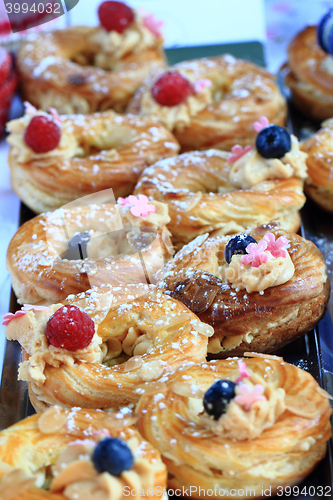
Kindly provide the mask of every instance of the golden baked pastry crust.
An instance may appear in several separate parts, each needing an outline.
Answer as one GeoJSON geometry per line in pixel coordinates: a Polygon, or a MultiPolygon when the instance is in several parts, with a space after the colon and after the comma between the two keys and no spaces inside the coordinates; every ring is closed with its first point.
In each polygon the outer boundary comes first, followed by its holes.
{"type": "MultiPolygon", "coordinates": [[[[148,489],[157,487],[164,489],[166,481],[166,469],[158,453],[148,442],[144,441],[138,432],[131,425],[135,419],[119,414],[113,414],[86,409],[75,408],[68,410],[55,407],[42,414],[36,414],[13,425],[0,433],[0,484],[6,474],[14,471],[21,472],[22,476],[16,476],[16,483],[6,483],[6,490],[1,492],[1,498],[5,500],[69,500],[62,492],[55,492],[31,485],[24,489],[24,478],[28,479],[39,474],[47,474],[47,468],[55,463],[58,457],[70,444],[79,440],[96,440],[96,436],[106,431],[113,437],[120,438],[126,442],[134,441],[140,444],[134,460],[144,461],[152,467],[150,476],[142,474],[142,486],[148,489]]],[[[148,495],[150,500],[155,497],[148,495]]]]}
{"type": "Polygon", "coordinates": [[[112,111],[84,116],[62,116],[62,133],[70,146],[69,151],[56,149],[46,154],[22,155],[22,148],[18,145],[11,145],[8,161],[11,172],[11,183],[14,190],[24,203],[36,213],[51,211],[78,198],[112,187],[116,198],[131,194],[141,172],[148,166],[163,158],[176,155],[179,147],[171,133],[155,120],[147,118],[140,118],[127,115],[119,115],[112,111]],[[78,157],[75,151],[79,151],[78,157]]]}
{"type": "Polygon", "coordinates": [[[48,345],[45,335],[46,324],[53,311],[63,304],[52,305],[50,310],[30,311],[23,316],[14,319],[6,326],[6,335],[9,339],[18,340],[26,352],[20,372],[20,376],[29,381],[31,399],[36,411],[42,411],[50,405],[59,404],[66,407],[75,406],[97,409],[118,408],[137,402],[140,396],[140,386],[148,381],[152,388],[161,375],[177,368],[188,362],[201,362],[206,358],[208,337],[213,334],[213,329],[208,325],[201,323],[199,319],[180,302],[166,296],[154,286],[141,286],[116,287],[101,287],[68,299],[62,303],[76,305],[87,312],[95,322],[97,337],[86,349],[72,352],[48,345]]]}
{"type": "Polygon", "coordinates": [[[330,417],[331,411],[328,399],[324,397],[317,383],[310,374],[285,362],[281,358],[266,357],[245,359],[246,365],[252,372],[261,375],[267,383],[271,381],[284,390],[295,406],[299,402],[300,412],[296,414],[287,409],[270,428],[266,428],[260,436],[254,439],[242,440],[227,438],[222,435],[215,435],[201,424],[198,415],[203,409],[202,394],[218,379],[229,379],[235,381],[239,373],[237,366],[237,358],[207,363],[179,370],[164,379],[163,397],[157,401],[152,395],[142,396],[136,410],[139,417],[138,427],[141,434],[159,450],[167,466],[169,475],[168,484],[169,488],[188,488],[188,494],[196,498],[237,498],[238,500],[248,498],[251,489],[251,498],[263,498],[262,488],[271,488],[272,496],[277,492],[277,487],[292,486],[302,481],[325,455],[327,441],[331,435],[330,417]],[[160,401],[164,403],[163,409],[159,407],[160,401]],[[224,495],[219,494],[219,490],[224,490],[224,495]],[[203,491],[198,495],[199,486],[203,491]],[[311,408],[312,414],[306,415],[311,408]],[[236,494],[243,489],[243,494],[236,494]]]}
{"type": "Polygon", "coordinates": [[[170,220],[167,214],[167,206],[152,201],[157,211],[147,217],[135,217],[116,205],[108,203],[96,205],[92,203],[88,205],[74,208],[65,208],[52,214],[44,214],[29,220],[20,227],[10,242],[7,252],[7,267],[12,277],[12,284],[19,302],[31,304],[41,303],[48,304],[62,301],[69,295],[85,291],[94,286],[109,284],[114,286],[139,283],[155,282],[157,274],[173,253],[173,250],[166,224],[170,220]],[[96,234],[97,245],[97,257],[89,257],[82,260],[68,260],[62,257],[67,248],[67,240],[73,237],[76,232],[93,231],[92,242],[96,234]],[[99,249],[104,243],[98,239],[109,234],[110,249],[105,256],[98,256],[99,249]],[[126,246],[127,252],[121,251],[124,240],[128,242],[126,246]]]}
{"type": "Polygon", "coordinates": [[[183,244],[193,240],[197,236],[208,232],[212,235],[223,235],[241,232],[272,221],[278,221],[283,229],[291,231],[297,231],[300,225],[299,211],[305,202],[305,197],[303,193],[303,182],[296,177],[263,181],[249,189],[236,190],[229,184],[228,177],[231,167],[227,160],[229,154],[223,151],[210,150],[203,152],[196,152],[186,153],[171,159],[158,162],[143,172],[135,189],[134,194],[141,193],[168,204],[171,220],[168,227],[173,236],[173,242],[183,244]],[[229,192],[218,193],[219,187],[229,192]]]}
{"type": "Polygon", "coordinates": [[[295,268],[294,276],[284,284],[268,288],[262,293],[243,290],[235,291],[229,282],[221,280],[218,266],[225,264],[224,250],[229,238],[201,236],[182,249],[166,267],[165,277],[160,285],[168,294],[181,301],[198,315],[202,321],[213,326],[215,333],[209,342],[208,351],[218,353],[221,358],[231,355],[240,355],[249,350],[257,352],[273,352],[312,329],[323,315],[329,297],[330,287],[326,272],[326,265],[322,254],[314,244],[298,235],[277,229],[257,228],[249,233],[258,241],[266,232],[272,232],[277,237],[286,236],[290,245],[288,251],[295,268]]]}
{"type": "Polygon", "coordinates": [[[17,64],[22,86],[23,97],[37,107],[46,111],[51,107],[55,108],[61,113],[91,113],[112,108],[120,112],[124,110],[129,100],[146,77],[153,71],[166,66],[163,49],[159,46],[123,56],[117,63],[113,71],[107,71],[91,65],[91,58],[101,50],[98,44],[94,43],[94,36],[102,29],[81,26],[68,28],[48,33],[40,33],[32,39],[22,44],[17,56],[17,64]],[[80,59],[85,62],[81,63],[71,62],[80,59]]]}
{"type": "Polygon", "coordinates": [[[329,118],[333,116],[333,74],[327,71],[325,65],[329,55],[321,49],[317,41],[316,26],[308,26],[293,39],[288,49],[288,58],[285,82],[292,92],[293,99],[297,107],[307,116],[315,120],[320,121],[329,118]]]}
{"type": "MultiPolygon", "coordinates": [[[[212,83],[211,91],[213,95],[213,102],[200,111],[196,116],[192,116],[188,126],[173,129],[172,131],[181,145],[183,151],[212,148],[213,147],[229,151],[233,145],[238,144],[245,145],[254,144],[256,135],[251,124],[262,116],[266,116],[270,122],[279,125],[284,125],[286,116],[286,103],[271,74],[253,63],[228,55],[182,62],[170,68],[183,74],[192,81],[208,78],[212,83]]],[[[143,95],[152,85],[161,72],[149,76],[135,94],[127,109],[130,113],[141,114],[141,100],[143,95]]]]}
{"type": "Polygon", "coordinates": [[[307,164],[308,172],[308,177],[304,187],[306,194],[312,198],[318,205],[329,212],[333,212],[333,165],[332,161],[333,147],[333,120],[328,120],[322,124],[322,128],[318,132],[302,143],[301,149],[308,154],[307,164]]]}

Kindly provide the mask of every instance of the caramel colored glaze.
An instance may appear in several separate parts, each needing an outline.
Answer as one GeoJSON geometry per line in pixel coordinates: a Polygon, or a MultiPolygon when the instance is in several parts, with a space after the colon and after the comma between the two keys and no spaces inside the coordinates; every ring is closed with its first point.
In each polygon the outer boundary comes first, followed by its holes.
{"type": "Polygon", "coordinates": [[[322,50],[317,41],[316,26],[309,26],[299,33],[292,41],[288,49],[288,61],[287,65],[289,70],[287,74],[285,82],[292,92],[295,103],[304,114],[316,120],[321,121],[333,116],[333,76],[326,71],[323,65],[324,60],[328,57],[328,54],[322,50]]]}
{"type": "Polygon", "coordinates": [[[49,33],[41,33],[32,40],[23,43],[18,53],[17,60],[17,66],[22,83],[23,97],[37,107],[46,111],[51,106],[56,107],[60,113],[90,113],[113,108],[119,111],[123,111],[133,94],[147,76],[153,71],[165,67],[165,56],[162,48],[149,48],[139,53],[131,53],[121,58],[113,71],[105,71],[99,68],[91,66],[82,66],[71,61],[78,55],[83,54],[88,60],[101,49],[90,41],[100,28],[82,27],[69,28],[49,33]],[[47,70],[43,70],[45,62],[49,62],[47,70]],[[52,103],[49,99],[52,92],[52,103]],[[42,105],[47,102],[47,107],[42,105]]]}
{"type": "MultiPolygon", "coordinates": [[[[323,315],[329,297],[330,287],[324,259],[321,253],[313,243],[295,234],[279,230],[271,230],[277,236],[286,236],[290,244],[288,250],[295,269],[294,276],[285,284],[269,288],[262,293],[257,292],[247,293],[245,289],[236,292],[229,283],[223,281],[212,273],[217,272],[218,264],[226,264],[224,257],[224,250],[229,238],[225,237],[217,237],[195,242],[182,250],[167,267],[167,273],[161,285],[172,296],[180,300],[197,314],[202,321],[213,326],[215,333],[210,342],[218,340],[213,350],[216,353],[218,345],[221,351],[218,356],[240,355],[247,351],[270,353],[276,350],[312,329],[323,315]],[[250,333],[253,338],[247,341],[240,337],[238,346],[224,350],[220,343],[233,341],[237,336],[245,336],[250,333]],[[204,297],[198,300],[198,293],[204,297]]],[[[256,239],[263,237],[262,229],[249,232],[256,239]]],[[[208,351],[212,349],[209,344],[208,351]]]]}
{"type": "Polygon", "coordinates": [[[142,397],[136,410],[139,417],[138,427],[141,434],[160,450],[169,472],[168,483],[169,488],[197,487],[197,492],[192,491],[192,498],[221,498],[218,489],[244,491],[243,496],[235,496],[238,500],[247,498],[246,491],[251,491],[252,498],[262,498],[262,488],[272,488],[272,496],[278,491],[277,487],[292,486],[301,482],[324,456],[326,451],[326,444],[331,435],[330,417],[331,411],[329,401],[320,393],[318,384],[310,374],[294,366],[284,362],[282,358],[271,359],[254,358],[245,360],[247,368],[286,391],[286,396],[299,399],[305,404],[310,401],[314,404],[317,410],[315,417],[300,416],[286,410],[271,427],[266,429],[257,439],[241,441],[207,433],[199,421],[193,423],[193,399],[177,394],[174,389],[177,384],[187,384],[192,387],[198,387],[203,394],[216,380],[223,379],[235,380],[238,376],[237,359],[223,360],[203,364],[180,370],[170,375],[166,381],[163,402],[166,406],[161,410],[158,401],[151,395],[142,397]],[[212,483],[218,493],[198,496],[199,487],[209,492],[213,491],[212,483]]]}
{"type": "Polygon", "coordinates": [[[236,190],[228,183],[228,175],[231,167],[227,160],[228,153],[216,150],[210,150],[203,152],[196,152],[186,153],[174,158],[160,161],[148,168],[143,172],[133,194],[144,194],[167,204],[171,220],[168,227],[173,236],[174,244],[187,243],[197,236],[208,232],[214,235],[232,234],[248,230],[259,225],[275,221],[279,221],[282,228],[291,231],[298,231],[300,220],[298,212],[302,207],[305,201],[302,181],[294,177],[287,179],[277,179],[260,182],[251,189],[243,190],[236,190]],[[218,194],[218,188],[229,190],[229,192],[218,194]]]}
{"type": "MultiPolygon", "coordinates": [[[[253,129],[253,122],[262,116],[266,116],[270,122],[279,125],[284,125],[286,116],[286,104],[272,75],[253,63],[235,58],[229,54],[215,57],[182,62],[172,67],[172,70],[179,71],[191,80],[208,79],[213,83],[211,89],[214,94],[221,92],[222,96],[210,104],[191,119],[190,125],[181,130],[176,128],[173,133],[181,145],[183,151],[198,149],[217,148],[227,150],[236,144],[254,144],[256,133],[253,129]]],[[[151,75],[137,91],[129,105],[128,111],[135,114],[140,114],[141,110],[140,104],[143,93],[148,90],[161,72],[151,75]]]]}

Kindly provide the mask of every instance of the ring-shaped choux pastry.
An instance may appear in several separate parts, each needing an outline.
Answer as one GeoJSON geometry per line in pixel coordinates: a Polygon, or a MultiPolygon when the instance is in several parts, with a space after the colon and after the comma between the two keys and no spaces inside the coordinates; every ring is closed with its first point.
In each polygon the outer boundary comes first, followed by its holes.
{"type": "Polygon", "coordinates": [[[321,129],[307,140],[303,142],[301,146],[302,150],[308,154],[307,162],[308,176],[306,180],[304,188],[306,195],[313,199],[321,208],[333,213],[333,165],[332,161],[333,147],[333,120],[327,120],[322,125],[321,129]]]}
{"type": "MultiPolygon", "coordinates": [[[[7,267],[12,277],[13,288],[20,304],[49,304],[64,300],[68,295],[86,291],[93,286],[108,284],[115,286],[128,284],[155,283],[166,262],[172,257],[173,249],[166,226],[170,219],[167,212],[167,206],[159,202],[142,203],[138,208],[151,211],[134,216],[131,211],[134,207],[130,203],[123,205],[110,203],[109,190],[102,192],[78,201],[54,212],[34,217],[22,225],[11,240],[7,252],[7,267]]],[[[140,198],[133,197],[135,201],[140,202],[140,198]]],[[[124,204],[129,199],[125,197],[124,204]]]]}
{"type": "Polygon", "coordinates": [[[284,126],[286,116],[286,103],[272,75],[262,68],[248,61],[242,60],[227,54],[221,56],[182,62],[168,69],[168,72],[177,72],[187,79],[192,89],[187,98],[177,105],[160,105],[154,98],[152,92],[155,84],[163,74],[162,70],[150,75],[135,94],[126,111],[143,116],[155,116],[172,131],[184,151],[214,148],[229,150],[238,143],[243,146],[255,143],[255,134],[252,127],[253,122],[262,116],[266,116],[270,122],[284,126]]]}
{"type": "MultiPolygon", "coordinates": [[[[176,254],[173,261],[166,265],[164,280],[159,284],[167,293],[181,301],[199,316],[201,320],[214,327],[214,336],[209,340],[208,351],[223,357],[234,355],[240,355],[249,350],[257,352],[273,352],[312,329],[322,317],[329,297],[330,287],[323,255],[313,243],[296,234],[277,229],[262,227],[254,230],[249,233],[258,243],[276,239],[285,245],[285,258],[274,258],[268,254],[267,263],[254,268],[252,264],[244,265],[239,263],[237,255],[233,256],[229,265],[226,260],[225,249],[231,237],[216,237],[208,238],[208,234],[198,237],[176,254]]],[[[272,249],[279,244],[274,242],[272,249]]]]}
{"type": "Polygon", "coordinates": [[[14,190],[24,203],[36,213],[40,213],[54,210],[74,200],[102,190],[113,188],[115,198],[131,194],[141,172],[148,166],[161,159],[176,155],[179,147],[171,133],[155,120],[127,115],[119,115],[112,111],[87,115],[56,116],[56,122],[60,129],[61,137],[57,147],[44,153],[35,152],[25,141],[26,133],[33,118],[37,116],[44,116],[51,121],[53,116],[38,111],[29,105],[25,117],[8,122],[7,127],[10,133],[7,140],[11,146],[8,161],[11,173],[11,183],[14,190]]]}
{"type": "MultiPolygon", "coordinates": [[[[104,412],[78,408],[65,409],[55,406],[40,414],[36,414],[13,425],[0,433],[0,485],[1,495],[4,500],[66,500],[88,498],[92,500],[110,498],[121,499],[123,492],[139,489],[147,491],[163,491],[166,483],[166,469],[157,450],[141,437],[132,425],[136,420],[129,414],[104,412]],[[118,476],[116,471],[97,471],[93,456],[98,445],[110,437],[117,446],[115,453],[117,458],[125,469],[118,476]],[[126,456],[120,454],[125,449],[126,456]]],[[[146,495],[151,500],[155,495],[146,495]]]]}
{"type": "Polygon", "coordinates": [[[305,115],[317,121],[322,121],[333,116],[333,70],[332,57],[321,48],[318,43],[317,38],[316,26],[308,26],[295,37],[290,44],[288,50],[288,61],[286,65],[286,70],[285,83],[290,88],[294,102],[301,112],[305,115]]]}
{"type": "MultiPolygon", "coordinates": [[[[5,332],[8,339],[18,340],[25,352],[19,371],[19,378],[29,382],[29,391],[31,402],[37,411],[42,411],[48,406],[58,404],[64,407],[79,406],[95,409],[117,408],[138,402],[141,392],[140,386],[148,381],[153,391],[158,389],[158,380],[162,375],[187,363],[204,361],[207,353],[208,337],[213,334],[213,328],[201,322],[198,317],[180,302],[165,295],[152,285],[131,285],[116,288],[107,286],[96,288],[68,299],[62,303],[35,309],[31,306],[26,306],[14,316],[10,316],[5,332]],[[87,347],[74,350],[67,349],[68,344],[57,343],[66,347],[56,347],[48,341],[48,322],[62,306],[67,323],[70,322],[68,309],[70,305],[78,307],[94,321],[95,333],[87,347]]],[[[82,327],[77,327],[77,334],[80,338],[82,327]]]]}
{"type": "Polygon", "coordinates": [[[147,18],[134,11],[134,20],[122,34],[114,30],[108,31],[101,26],[95,27],[77,26],[51,32],[42,32],[22,44],[17,55],[17,66],[21,80],[23,96],[37,107],[46,111],[53,106],[60,113],[81,113],[85,114],[112,108],[122,112],[137,89],[148,75],[152,72],[165,67],[166,63],[163,48],[163,36],[147,25],[147,18]]]}
{"type": "Polygon", "coordinates": [[[232,164],[228,160],[230,153],[216,150],[185,153],[177,157],[160,161],[146,169],[142,174],[134,192],[144,194],[167,204],[171,220],[168,227],[173,237],[173,242],[179,246],[189,242],[199,235],[209,232],[212,235],[223,235],[246,231],[259,225],[275,221],[279,222],[282,228],[291,231],[297,231],[300,225],[299,211],[305,203],[305,197],[303,191],[303,182],[306,176],[305,154],[299,152],[298,141],[294,137],[295,152],[288,153],[280,160],[276,160],[277,168],[271,166],[274,160],[267,160],[261,157],[255,149],[248,151],[232,164]]]}
{"type": "Polygon", "coordinates": [[[168,469],[168,487],[183,492],[184,496],[201,499],[234,498],[238,500],[249,498],[263,498],[284,493],[285,487],[299,484],[314,468],[324,456],[331,433],[329,394],[323,391],[309,373],[285,362],[280,357],[261,356],[242,361],[236,358],[215,361],[182,369],[164,377],[158,398],[151,394],[143,395],[136,409],[139,418],[138,427],[141,434],[159,450],[168,469]],[[207,412],[204,395],[221,379],[221,390],[206,396],[207,412]],[[236,384],[231,394],[222,394],[230,388],[230,382],[236,384]]]}

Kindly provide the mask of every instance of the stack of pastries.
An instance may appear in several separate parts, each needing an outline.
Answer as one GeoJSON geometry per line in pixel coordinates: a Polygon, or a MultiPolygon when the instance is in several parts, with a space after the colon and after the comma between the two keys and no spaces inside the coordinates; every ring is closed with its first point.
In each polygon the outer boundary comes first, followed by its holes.
{"type": "Polygon", "coordinates": [[[262,498],[267,487],[273,495],[301,482],[325,455],[331,432],[329,394],[306,372],[273,353],[307,332],[317,324],[326,309],[330,288],[324,256],[313,243],[296,234],[300,226],[300,211],[305,201],[303,185],[310,186],[311,149],[285,129],[286,104],[271,74],[251,63],[227,55],[182,63],[166,70],[160,22],[117,1],[106,1],[99,7],[99,28],[79,27],[42,35],[22,45],[16,61],[26,103],[24,117],[8,122],[9,162],[13,190],[36,215],[19,227],[7,250],[7,265],[20,309],[4,316],[6,339],[18,341],[23,350],[17,378],[28,383],[29,398],[37,413],[0,432],[0,500],[52,499],[57,500],[117,500],[173,494],[198,498],[234,498],[262,498]]]}

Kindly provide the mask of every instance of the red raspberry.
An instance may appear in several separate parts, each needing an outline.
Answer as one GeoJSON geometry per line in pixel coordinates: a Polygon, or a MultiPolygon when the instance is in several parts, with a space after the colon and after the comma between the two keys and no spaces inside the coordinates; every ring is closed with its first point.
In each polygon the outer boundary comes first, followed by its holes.
{"type": "Polygon", "coordinates": [[[161,76],[154,84],[152,88],[152,95],[154,99],[157,103],[161,105],[170,107],[178,105],[185,101],[188,96],[192,93],[193,89],[191,83],[184,77],[179,73],[175,71],[171,71],[173,72],[168,72],[161,76]]]}
{"type": "Polygon", "coordinates": [[[39,115],[32,118],[25,132],[24,138],[26,143],[31,149],[37,153],[46,153],[54,149],[59,145],[61,137],[61,130],[59,126],[52,120],[43,115],[39,115]]]}
{"type": "Polygon", "coordinates": [[[132,9],[125,4],[121,2],[115,1],[104,1],[100,6],[98,10],[98,14],[101,24],[106,31],[115,31],[119,33],[123,33],[134,20],[134,13],[132,9]]]}
{"type": "Polygon", "coordinates": [[[66,349],[70,351],[75,351],[79,349],[83,349],[89,345],[94,335],[95,331],[94,321],[92,319],[87,313],[78,307],[73,305],[65,305],[58,309],[49,319],[47,323],[45,333],[49,343],[55,347],[58,347],[66,349]]]}
{"type": "Polygon", "coordinates": [[[10,75],[10,74],[12,70],[12,58],[11,54],[4,49],[5,48],[0,47],[0,86],[3,85],[10,75]]]}

